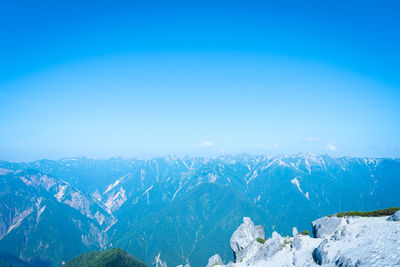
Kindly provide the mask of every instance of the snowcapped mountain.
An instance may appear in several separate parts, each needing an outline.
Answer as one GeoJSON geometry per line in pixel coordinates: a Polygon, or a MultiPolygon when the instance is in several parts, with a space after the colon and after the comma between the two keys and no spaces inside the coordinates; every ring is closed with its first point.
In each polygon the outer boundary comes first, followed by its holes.
{"type": "Polygon", "coordinates": [[[399,205],[400,199],[397,189],[400,185],[400,160],[383,158],[337,158],[326,155],[300,154],[285,156],[253,156],[245,155],[229,155],[212,158],[170,156],[146,160],[113,158],[104,160],[81,158],[67,158],[59,160],[41,160],[29,163],[15,163],[0,161],[0,251],[8,252],[28,260],[36,256],[56,265],[88,250],[112,247],[120,247],[151,265],[158,255],[171,266],[188,262],[193,266],[204,266],[208,255],[218,253],[226,262],[233,259],[232,251],[227,244],[231,234],[244,217],[249,216],[258,224],[263,223],[266,235],[276,231],[285,234],[291,233],[292,226],[302,229],[309,229],[309,222],[327,214],[350,210],[371,210],[399,205]],[[55,235],[49,240],[37,230],[42,224],[44,229],[54,229],[55,235]],[[66,238],[62,234],[66,230],[77,233],[66,238]]]}

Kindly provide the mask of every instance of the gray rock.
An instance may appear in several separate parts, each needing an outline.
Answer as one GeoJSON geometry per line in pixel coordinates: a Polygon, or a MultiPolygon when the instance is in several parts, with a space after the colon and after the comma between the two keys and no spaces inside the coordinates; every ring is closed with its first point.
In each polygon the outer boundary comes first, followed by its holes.
{"type": "Polygon", "coordinates": [[[295,227],[293,227],[292,232],[292,236],[294,237],[298,235],[298,229],[295,227]]]}
{"type": "Polygon", "coordinates": [[[319,244],[319,246],[313,250],[312,256],[315,262],[320,265],[325,264],[330,262],[328,258],[328,252],[325,250],[324,249],[328,241],[329,240],[325,239],[319,244]]]}
{"type": "Polygon", "coordinates": [[[388,219],[388,221],[400,221],[400,210],[391,215],[388,219]]]}
{"type": "Polygon", "coordinates": [[[255,233],[254,234],[255,238],[261,238],[265,239],[265,233],[264,229],[262,225],[257,225],[257,227],[256,225],[254,229],[255,233]]]}
{"type": "Polygon", "coordinates": [[[249,265],[252,265],[258,262],[266,260],[274,255],[282,249],[283,243],[283,239],[277,232],[273,232],[272,237],[266,240],[264,244],[254,241],[248,246],[240,251],[236,252],[235,257],[237,263],[244,261],[249,265]]]}
{"type": "Polygon", "coordinates": [[[361,263],[358,259],[354,264],[353,261],[349,258],[347,258],[343,256],[342,256],[338,258],[339,259],[335,261],[335,265],[339,267],[357,267],[361,265],[361,263]]]}
{"type": "Polygon", "coordinates": [[[325,216],[312,222],[313,235],[317,238],[322,238],[332,234],[333,233],[337,230],[337,228],[341,223],[341,218],[335,217],[336,216],[330,217],[325,216]]]}
{"type": "Polygon", "coordinates": [[[344,226],[342,227],[337,229],[333,235],[332,234],[331,240],[341,240],[346,236],[347,232],[346,226],[344,226]]]}
{"type": "Polygon", "coordinates": [[[215,254],[215,255],[209,258],[208,263],[206,267],[210,267],[216,265],[224,265],[220,256],[218,255],[220,254],[215,254]]]}
{"type": "Polygon", "coordinates": [[[265,243],[267,248],[266,247],[266,251],[265,255],[267,258],[272,256],[274,255],[282,248],[283,244],[282,238],[278,233],[274,231],[272,234],[272,237],[268,239],[265,243]]]}
{"type": "Polygon", "coordinates": [[[300,235],[296,235],[298,236],[295,236],[292,243],[291,244],[291,248],[298,250],[301,248],[301,242],[303,237],[300,235]]]}
{"type": "Polygon", "coordinates": [[[266,239],[265,238],[265,234],[264,229],[261,225],[259,226],[254,226],[254,224],[249,217],[244,217],[243,222],[232,235],[232,236],[230,240],[230,244],[231,248],[233,251],[235,253],[245,248],[258,238],[266,239]]]}
{"type": "Polygon", "coordinates": [[[246,261],[248,264],[252,264],[258,261],[263,260],[266,258],[265,254],[265,250],[263,244],[260,243],[256,241],[252,242],[249,246],[242,250],[241,250],[236,253],[236,262],[242,262],[246,257],[246,261]]]}

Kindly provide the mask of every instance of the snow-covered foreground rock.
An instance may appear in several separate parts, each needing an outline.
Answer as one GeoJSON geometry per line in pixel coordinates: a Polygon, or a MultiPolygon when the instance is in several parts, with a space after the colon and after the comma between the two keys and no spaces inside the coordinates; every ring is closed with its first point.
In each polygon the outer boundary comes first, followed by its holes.
{"type": "Polygon", "coordinates": [[[400,266],[400,210],[391,216],[377,217],[324,217],[317,220],[312,223],[315,238],[301,234],[294,228],[293,237],[283,237],[275,232],[264,243],[262,226],[255,226],[249,218],[245,217],[243,222],[232,236],[230,244],[235,256],[235,263],[231,262],[226,265],[213,265],[218,266],[240,267],[251,266],[259,267],[264,266],[340,266],[344,267],[369,266],[400,266]]]}

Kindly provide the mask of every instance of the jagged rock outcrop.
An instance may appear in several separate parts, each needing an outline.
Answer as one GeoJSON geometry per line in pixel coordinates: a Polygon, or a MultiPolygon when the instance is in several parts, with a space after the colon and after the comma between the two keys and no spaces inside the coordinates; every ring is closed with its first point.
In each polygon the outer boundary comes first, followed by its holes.
{"type": "Polygon", "coordinates": [[[298,235],[298,229],[295,227],[293,227],[292,232],[293,237],[294,237],[298,235]]]}
{"type": "Polygon", "coordinates": [[[314,248],[312,255],[315,262],[320,265],[325,264],[330,262],[328,258],[328,253],[326,250],[326,248],[328,241],[327,239],[324,239],[319,245],[315,250],[314,248]]]}
{"type": "Polygon", "coordinates": [[[244,256],[253,251],[257,249],[257,243],[253,243],[259,238],[265,240],[265,234],[263,226],[259,225],[256,227],[249,217],[244,217],[243,222],[237,229],[233,234],[230,240],[230,246],[234,253],[236,262],[240,262],[244,256]],[[252,243],[253,245],[249,247],[252,243]]]}
{"type": "Polygon", "coordinates": [[[333,217],[329,217],[325,216],[312,222],[313,235],[317,238],[322,238],[331,234],[335,231],[341,222],[341,219],[334,216],[333,217]]]}
{"type": "Polygon", "coordinates": [[[219,254],[215,254],[215,255],[209,258],[208,263],[206,267],[210,267],[218,265],[223,265],[222,259],[221,258],[219,254]]]}
{"type": "Polygon", "coordinates": [[[297,229],[293,229],[293,237],[283,237],[275,232],[265,241],[260,239],[264,232],[262,226],[254,226],[250,218],[245,217],[242,225],[233,233],[230,244],[232,249],[236,256],[236,262],[225,265],[231,267],[243,267],[248,266],[263,267],[272,266],[276,267],[283,266],[333,266],[350,267],[373,266],[400,266],[400,210],[391,216],[375,217],[339,217],[333,216],[320,218],[312,223],[314,238],[298,233],[297,229]]]}
{"type": "Polygon", "coordinates": [[[396,212],[388,218],[388,221],[400,221],[400,210],[396,212]]]}

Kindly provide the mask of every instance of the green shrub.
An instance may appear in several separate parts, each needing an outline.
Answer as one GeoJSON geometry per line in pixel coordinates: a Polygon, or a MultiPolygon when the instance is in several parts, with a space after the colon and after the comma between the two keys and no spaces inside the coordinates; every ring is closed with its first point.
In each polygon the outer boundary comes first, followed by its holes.
{"type": "Polygon", "coordinates": [[[385,209],[384,209],[366,212],[358,211],[353,211],[337,213],[336,215],[337,217],[352,216],[368,217],[372,217],[389,216],[393,214],[397,211],[400,210],[400,207],[393,207],[385,209]]]}
{"type": "Polygon", "coordinates": [[[303,235],[310,235],[310,231],[309,230],[305,230],[300,233],[303,235]]]}
{"type": "Polygon", "coordinates": [[[265,239],[261,238],[258,238],[256,239],[259,243],[264,244],[265,243],[265,239]]]}
{"type": "Polygon", "coordinates": [[[288,237],[286,237],[283,241],[283,247],[286,247],[286,245],[290,245],[292,242],[292,240],[288,237]]]}

